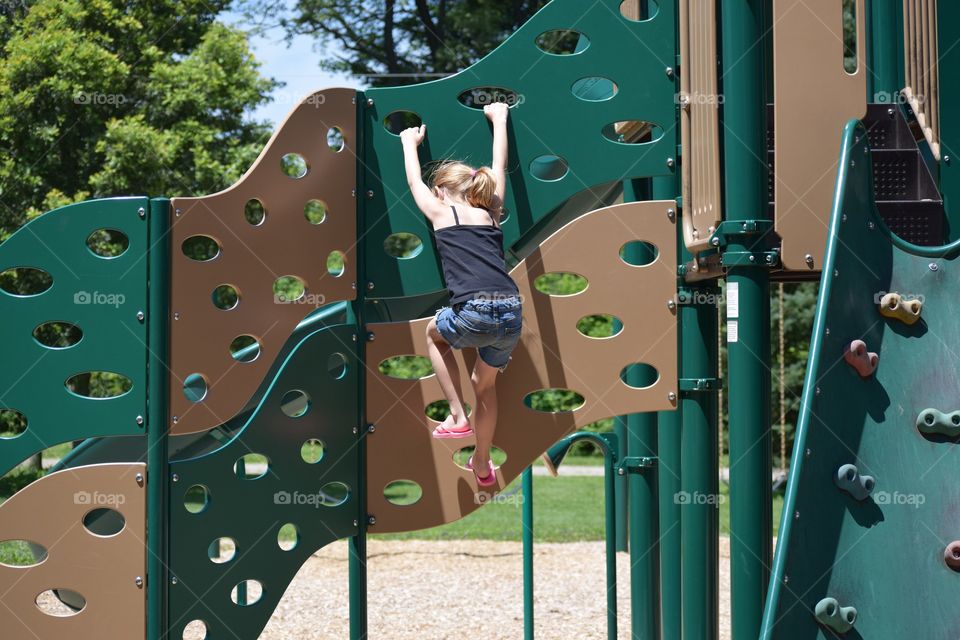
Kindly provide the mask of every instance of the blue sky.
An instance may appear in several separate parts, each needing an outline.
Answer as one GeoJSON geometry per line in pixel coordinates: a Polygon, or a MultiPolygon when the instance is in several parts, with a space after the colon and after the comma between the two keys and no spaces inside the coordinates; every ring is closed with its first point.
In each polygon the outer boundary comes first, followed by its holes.
{"type": "MultiPolygon", "coordinates": [[[[282,29],[274,29],[262,36],[250,37],[250,44],[255,56],[262,65],[261,74],[282,82],[286,85],[274,90],[271,102],[255,110],[252,116],[258,120],[267,120],[275,125],[282,121],[287,114],[301,98],[317,89],[328,87],[339,87],[362,88],[361,81],[349,76],[332,74],[319,68],[319,62],[324,54],[313,49],[314,42],[312,38],[301,36],[294,39],[288,48],[282,29]]],[[[227,24],[244,28],[240,14],[225,12],[219,19],[227,24]]]]}

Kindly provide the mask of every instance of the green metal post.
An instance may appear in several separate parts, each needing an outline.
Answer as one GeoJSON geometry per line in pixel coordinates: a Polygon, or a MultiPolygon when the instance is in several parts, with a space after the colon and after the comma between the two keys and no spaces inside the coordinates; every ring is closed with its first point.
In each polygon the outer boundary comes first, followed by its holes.
{"type": "Polygon", "coordinates": [[[148,223],[149,227],[148,256],[149,283],[147,321],[149,351],[146,431],[147,435],[147,636],[148,640],[159,640],[166,635],[167,535],[169,497],[167,489],[168,467],[169,393],[167,369],[169,350],[170,258],[169,226],[170,222],[170,204],[168,199],[155,199],[150,201],[148,223]]]}
{"type": "MultiPolygon", "coordinates": [[[[629,485],[627,475],[620,475],[615,480],[615,514],[616,548],[618,552],[628,552],[628,531],[629,485]]],[[[614,420],[614,432],[621,442],[626,442],[628,435],[627,416],[616,416],[614,420]]],[[[614,334],[622,329],[622,324],[614,319],[614,334]]]]}
{"type": "MultiPolygon", "coordinates": [[[[727,280],[727,309],[729,380],[732,631],[733,640],[755,640],[759,635],[770,564],[772,531],[771,508],[769,275],[765,267],[739,265],[729,268],[727,280]]],[[[767,217],[766,119],[764,46],[758,46],[765,38],[771,0],[727,0],[722,3],[723,132],[725,211],[728,220],[763,219],[767,217]]],[[[730,235],[724,255],[731,256],[757,250],[755,236],[730,235]]]]}
{"type": "Polygon", "coordinates": [[[523,498],[522,513],[523,577],[524,629],[524,640],[534,640],[534,596],[533,531],[534,524],[533,515],[533,479],[532,466],[528,466],[522,473],[522,494],[523,498]]]}
{"type": "Polygon", "coordinates": [[[868,26],[867,45],[869,64],[869,71],[867,75],[868,89],[868,101],[873,102],[887,101],[892,104],[896,103],[900,84],[898,80],[898,43],[902,43],[902,35],[898,27],[898,14],[902,12],[902,3],[898,0],[868,0],[868,13],[866,22],[868,26]]]}
{"type": "Polygon", "coordinates": [[[605,542],[606,564],[607,612],[607,634],[608,640],[617,640],[617,588],[616,565],[615,516],[615,481],[616,475],[615,464],[618,457],[616,442],[615,435],[613,446],[607,446],[604,451],[605,463],[604,477],[605,481],[605,542]]]}
{"type": "MultiPolygon", "coordinates": [[[[357,491],[356,520],[358,533],[350,538],[348,561],[350,640],[366,640],[368,632],[367,593],[367,529],[370,522],[367,510],[366,491],[366,438],[368,426],[365,404],[365,385],[361,383],[358,394],[358,414],[360,423],[357,427],[357,447],[358,463],[356,483],[357,491]]],[[[365,367],[366,330],[363,311],[366,287],[360,285],[367,282],[364,243],[360,241],[357,245],[357,296],[348,314],[348,321],[352,320],[357,328],[356,355],[361,367],[365,367]]],[[[365,232],[365,207],[366,199],[357,197],[357,237],[362,238],[365,232]]],[[[358,182],[356,193],[364,193],[366,189],[364,184],[365,168],[359,156],[356,161],[358,182]]],[[[366,102],[363,92],[358,92],[356,98],[357,112],[357,122],[364,122],[363,108],[366,102]]],[[[364,149],[363,127],[358,127],[358,149],[364,149]]]]}

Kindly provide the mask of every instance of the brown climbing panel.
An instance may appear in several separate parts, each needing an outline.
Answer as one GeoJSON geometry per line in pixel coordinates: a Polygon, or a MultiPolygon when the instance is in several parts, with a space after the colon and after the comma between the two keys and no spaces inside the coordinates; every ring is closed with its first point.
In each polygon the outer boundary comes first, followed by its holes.
{"type": "MultiPolygon", "coordinates": [[[[720,183],[719,104],[717,90],[716,3],[693,0],[681,0],[679,9],[681,61],[688,61],[680,73],[681,93],[681,147],[688,151],[682,164],[683,228],[685,246],[693,254],[710,248],[710,239],[722,217],[722,209],[720,183]]],[[[695,271],[700,267],[695,260],[691,268],[695,271]]]]}
{"type": "Polygon", "coordinates": [[[171,402],[172,434],[183,434],[211,429],[234,417],[252,396],[286,340],[300,320],[320,305],[355,298],[356,205],[353,193],[356,183],[356,139],[355,90],[327,89],[305,98],[279,127],[253,166],[236,184],[222,192],[198,198],[173,199],[172,266],[171,402]],[[182,250],[184,241],[195,236],[214,238],[219,246],[219,255],[209,261],[190,260],[182,250]],[[234,359],[229,346],[238,336],[250,336],[260,342],[260,354],[248,362],[234,359]],[[305,284],[305,295],[294,302],[275,295],[274,281],[291,275],[305,284]],[[231,285],[239,295],[239,301],[233,309],[223,310],[213,304],[213,292],[222,285],[231,285]],[[290,178],[281,169],[282,157],[299,153],[309,169],[302,178],[290,178]],[[245,217],[245,208],[250,200],[258,199],[266,213],[261,223],[252,225],[245,217]],[[304,209],[315,199],[325,204],[327,212],[320,223],[310,223],[304,209]],[[339,276],[328,273],[327,257],[333,251],[345,253],[345,269],[339,276]],[[196,403],[183,392],[184,383],[200,375],[203,380],[192,398],[203,397],[196,403]],[[335,128],[342,132],[342,147],[338,151],[328,143],[328,132],[335,128]]]}
{"type": "Polygon", "coordinates": [[[903,4],[904,27],[905,85],[903,93],[914,112],[935,159],[940,161],[939,88],[939,60],[937,26],[937,0],[905,0],[903,4]]]}
{"type": "MultiPolygon", "coordinates": [[[[676,206],[671,200],[621,204],[586,213],[558,230],[511,272],[524,299],[522,337],[504,374],[498,376],[499,419],[494,445],[507,452],[507,460],[498,470],[495,491],[504,487],[549,446],[571,431],[600,419],[630,413],[674,409],[677,390],[677,333],[674,301],[676,293],[676,230],[668,212],[676,206]],[[571,389],[584,396],[585,404],[570,413],[544,413],[527,408],[523,400],[529,393],[551,388],[571,389]],[[588,279],[588,287],[574,296],[547,296],[532,286],[539,275],[553,272],[573,272],[588,279]],[[608,313],[622,320],[623,330],[613,337],[600,339],[583,336],[576,327],[581,317],[608,313]],[[657,247],[659,254],[651,264],[632,267],[619,258],[620,248],[630,240],[643,240],[657,247]],[[639,362],[655,367],[660,376],[653,385],[639,390],[625,384],[619,375],[626,365],[639,362]]],[[[378,533],[422,529],[457,520],[479,507],[473,475],[453,462],[455,452],[474,443],[473,438],[436,440],[430,436],[437,423],[426,417],[425,406],[444,397],[434,375],[420,380],[397,379],[380,374],[377,365],[387,358],[402,355],[427,355],[425,330],[429,317],[413,321],[367,325],[375,339],[367,345],[367,418],[377,429],[367,437],[368,510],[377,520],[370,530],[378,533]],[[384,498],[384,487],[397,479],[419,483],[424,495],[418,502],[407,506],[394,505],[384,498]]],[[[475,349],[457,353],[465,401],[474,407],[468,372],[476,357],[475,349]]]]}
{"type": "Polygon", "coordinates": [[[833,0],[774,0],[773,30],[774,34],[775,190],[775,229],[782,239],[782,263],[786,270],[811,272],[821,268],[837,172],[837,164],[843,127],[850,119],[863,117],[866,110],[866,80],[867,68],[864,0],[856,0],[858,69],[851,75],[844,70],[843,3],[833,0]]]}
{"type": "Polygon", "coordinates": [[[23,540],[42,546],[47,552],[46,560],[32,566],[25,567],[0,564],[0,629],[5,640],[36,640],[40,638],[74,638],[80,640],[119,638],[132,640],[145,637],[145,585],[137,579],[144,580],[146,555],[145,464],[123,464],[94,465],[59,471],[35,481],[0,506],[0,541],[23,540]],[[119,533],[93,527],[102,536],[93,533],[84,526],[84,518],[94,509],[112,509],[123,515],[124,523],[119,533]],[[84,604],[62,592],[68,590],[85,598],[85,606],[73,615],[49,590],[60,590],[65,601],[78,605],[84,604]],[[37,600],[42,593],[41,602],[53,602],[57,607],[52,615],[38,607],[37,600]]]}

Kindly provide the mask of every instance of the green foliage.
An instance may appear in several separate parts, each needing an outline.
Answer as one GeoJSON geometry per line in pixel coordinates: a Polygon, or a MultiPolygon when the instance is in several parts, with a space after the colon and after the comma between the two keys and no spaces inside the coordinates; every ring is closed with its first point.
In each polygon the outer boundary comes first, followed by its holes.
{"type": "Polygon", "coordinates": [[[407,379],[419,379],[433,374],[432,366],[428,358],[421,356],[407,355],[409,356],[396,356],[382,361],[379,365],[379,369],[380,373],[396,378],[407,379]]]}
{"type": "Polygon", "coordinates": [[[0,143],[7,150],[0,162],[0,199],[9,206],[0,209],[0,241],[26,221],[52,208],[92,197],[135,194],[164,195],[197,195],[215,192],[234,182],[252,162],[269,135],[269,127],[246,117],[246,111],[264,102],[276,83],[260,76],[244,34],[213,21],[227,1],[163,0],[124,2],[117,0],[40,0],[26,9],[0,10],[0,143]]]}

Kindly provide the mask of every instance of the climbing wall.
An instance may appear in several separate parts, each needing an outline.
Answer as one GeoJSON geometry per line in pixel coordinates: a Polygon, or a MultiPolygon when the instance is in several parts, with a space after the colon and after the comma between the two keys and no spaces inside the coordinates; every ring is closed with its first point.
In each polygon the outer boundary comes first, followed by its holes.
{"type": "Polygon", "coordinates": [[[494,51],[460,73],[436,81],[408,86],[366,90],[359,114],[364,131],[363,202],[366,223],[365,246],[370,296],[392,298],[435,292],[443,289],[439,266],[424,218],[418,211],[407,186],[398,134],[403,127],[424,122],[428,130],[419,155],[425,166],[450,157],[478,165],[491,164],[491,129],[481,110],[494,99],[510,104],[508,183],[504,222],[505,246],[510,247],[546,220],[554,209],[579,192],[630,177],[672,175],[676,168],[675,6],[673,2],[648,3],[659,6],[640,21],[624,0],[552,0],[494,51]],[[420,247],[399,259],[385,253],[385,245],[393,235],[410,233],[422,240],[420,247]],[[635,139],[622,133],[633,128],[650,132],[635,139]]]}
{"type": "Polygon", "coordinates": [[[5,337],[0,375],[0,411],[19,414],[27,428],[0,434],[0,476],[36,452],[60,443],[96,436],[143,434],[146,411],[146,368],[147,340],[145,320],[147,281],[147,198],[118,198],[90,201],[53,210],[30,222],[0,245],[0,272],[6,284],[0,290],[0,326],[5,337]],[[103,237],[113,239],[115,250],[104,250],[103,237]]]}
{"type": "Polygon", "coordinates": [[[912,246],[890,236],[876,214],[867,135],[855,120],[845,128],[837,186],[789,482],[764,623],[764,638],[793,639],[830,638],[955,638],[960,632],[960,622],[954,612],[960,589],[960,486],[956,481],[960,452],[960,374],[957,364],[960,325],[955,309],[960,291],[960,263],[954,251],[912,246]]]}
{"type": "Polygon", "coordinates": [[[145,637],[145,545],[146,531],[145,464],[104,464],[81,467],[51,474],[31,484],[0,506],[0,542],[17,542],[23,550],[16,565],[0,564],[0,627],[7,640],[34,640],[41,638],[122,638],[132,640],[145,637]]]}
{"type": "MultiPolygon", "coordinates": [[[[504,374],[498,376],[499,419],[494,444],[508,455],[505,463],[498,469],[496,490],[503,488],[552,443],[576,428],[603,418],[643,411],[669,410],[676,408],[677,384],[675,295],[676,235],[672,200],[622,204],[589,212],[560,229],[511,272],[523,299],[523,334],[504,374]],[[549,389],[569,389],[583,396],[583,404],[570,412],[550,413],[530,409],[530,394],[549,389]],[[587,279],[586,289],[574,295],[549,296],[535,288],[537,277],[555,272],[575,273],[587,279]],[[577,329],[578,320],[592,314],[611,314],[621,321],[623,329],[613,337],[599,339],[586,336],[577,329]],[[639,267],[621,259],[622,247],[632,241],[646,242],[656,250],[656,259],[639,267]],[[652,366],[660,376],[651,386],[636,389],[625,382],[624,370],[635,363],[652,366]]],[[[425,330],[429,317],[407,322],[368,324],[373,340],[367,344],[367,419],[375,428],[367,437],[368,510],[376,520],[369,530],[375,533],[421,529],[456,520],[481,506],[473,473],[455,463],[454,456],[460,448],[474,445],[474,438],[436,440],[430,436],[437,423],[425,415],[427,405],[444,397],[434,375],[419,379],[398,379],[380,372],[379,363],[399,355],[427,355],[425,330]],[[389,484],[402,480],[417,484],[423,496],[413,504],[395,504],[384,496],[389,484]]],[[[465,401],[475,407],[469,381],[475,350],[457,353],[465,401]]]]}
{"type": "Polygon", "coordinates": [[[328,543],[356,532],[358,392],[361,377],[355,351],[357,334],[351,325],[339,325],[311,331],[291,352],[245,427],[232,441],[205,456],[171,463],[169,626],[174,637],[182,637],[185,630],[206,629],[207,637],[257,638],[301,565],[311,554],[328,543]]]}
{"type": "Polygon", "coordinates": [[[326,89],[306,97],[282,123],[252,167],[236,184],[222,192],[199,198],[173,198],[171,336],[170,376],[172,434],[204,431],[224,423],[240,411],[267,374],[281,348],[299,321],[316,308],[334,302],[356,298],[356,122],[355,91],[348,89],[326,89]]]}

